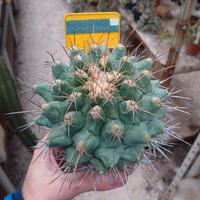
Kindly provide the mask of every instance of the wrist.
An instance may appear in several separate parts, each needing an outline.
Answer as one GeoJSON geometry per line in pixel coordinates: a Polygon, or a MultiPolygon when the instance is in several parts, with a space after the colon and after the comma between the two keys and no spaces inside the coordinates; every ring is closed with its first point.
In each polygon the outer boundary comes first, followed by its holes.
{"type": "Polygon", "coordinates": [[[35,197],[35,193],[28,190],[27,187],[23,186],[22,189],[21,194],[22,192],[23,200],[30,200],[39,199],[35,197]]]}
{"type": "Polygon", "coordinates": [[[16,190],[16,192],[11,194],[10,194],[3,199],[5,200],[24,200],[24,198],[23,198],[21,190],[16,190]]]}

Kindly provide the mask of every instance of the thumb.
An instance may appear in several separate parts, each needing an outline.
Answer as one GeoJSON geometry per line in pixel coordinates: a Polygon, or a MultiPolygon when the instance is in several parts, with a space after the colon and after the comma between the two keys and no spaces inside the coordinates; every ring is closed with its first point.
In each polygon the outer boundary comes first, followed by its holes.
{"type": "MultiPolygon", "coordinates": [[[[106,173],[105,175],[97,175],[96,180],[96,190],[102,191],[107,190],[109,190],[123,186],[126,182],[126,179],[124,174],[121,174],[123,173],[119,171],[118,174],[114,175],[110,173],[106,173]]],[[[95,187],[91,188],[94,189],[94,188],[95,187]]]]}
{"type": "Polygon", "coordinates": [[[76,188],[79,190],[76,190],[79,194],[82,193],[95,190],[100,191],[110,190],[116,188],[121,187],[125,184],[127,180],[126,179],[127,176],[123,173],[118,170],[117,169],[118,173],[115,175],[114,175],[108,172],[103,175],[100,175],[96,173],[92,173],[83,178],[85,179],[79,178],[79,180],[76,180],[74,185],[79,185],[79,188],[76,188]],[[76,182],[79,181],[80,181],[81,179],[81,185],[76,182]]]}

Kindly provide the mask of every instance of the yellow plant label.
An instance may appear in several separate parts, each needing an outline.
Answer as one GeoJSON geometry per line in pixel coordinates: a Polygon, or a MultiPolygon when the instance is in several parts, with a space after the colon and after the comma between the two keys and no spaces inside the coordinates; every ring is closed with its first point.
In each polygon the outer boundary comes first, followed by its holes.
{"type": "Polygon", "coordinates": [[[76,46],[82,49],[87,50],[90,45],[95,44],[99,45],[100,44],[107,44],[109,48],[113,48],[119,43],[120,39],[120,14],[116,12],[91,12],[87,13],[69,13],[64,16],[65,24],[66,46],[67,48],[71,48],[72,46],[76,46]]]}

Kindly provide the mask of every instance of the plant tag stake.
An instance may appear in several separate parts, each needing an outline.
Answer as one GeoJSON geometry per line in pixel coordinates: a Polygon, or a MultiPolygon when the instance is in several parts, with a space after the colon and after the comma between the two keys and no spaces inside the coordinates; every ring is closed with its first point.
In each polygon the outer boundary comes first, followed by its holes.
{"type": "Polygon", "coordinates": [[[178,171],[175,176],[169,187],[164,196],[163,200],[171,200],[173,198],[174,194],[176,191],[178,185],[181,180],[182,179],[187,176],[187,174],[194,163],[196,159],[197,159],[200,154],[200,132],[199,132],[197,137],[190,150],[184,160],[178,171]]]}

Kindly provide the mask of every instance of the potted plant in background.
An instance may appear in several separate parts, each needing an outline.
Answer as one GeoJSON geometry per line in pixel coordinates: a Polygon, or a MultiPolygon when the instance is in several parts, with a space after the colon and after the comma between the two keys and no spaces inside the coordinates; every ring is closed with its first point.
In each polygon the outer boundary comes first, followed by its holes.
{"type": "Polygon", "coordinates": [[[160,27],[159,19],[156,15],[155,10],[154,1],[140,1],[139,5],[139,9],[142,14],[137,22],[137,26],[142,32],[146,32],[157,33],[160,27]]]}
{"type": "Polygon", "coordinates": [[[200,52],[200,21],[197,22],[197,23],[193,25],[189,24],[186,32],[186,41],[187,39],[186,46],[186,52],[188,55],[195,56],[200,52]]]}

